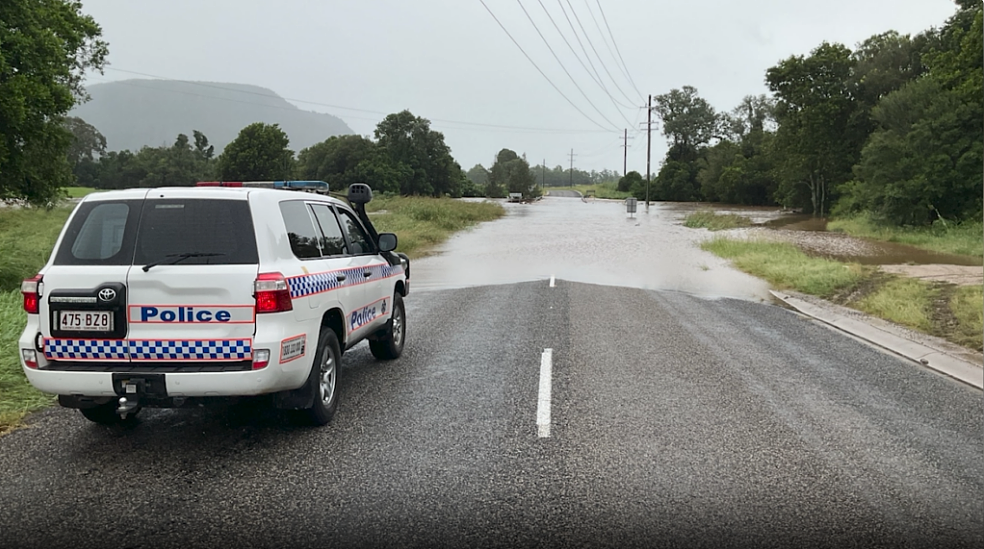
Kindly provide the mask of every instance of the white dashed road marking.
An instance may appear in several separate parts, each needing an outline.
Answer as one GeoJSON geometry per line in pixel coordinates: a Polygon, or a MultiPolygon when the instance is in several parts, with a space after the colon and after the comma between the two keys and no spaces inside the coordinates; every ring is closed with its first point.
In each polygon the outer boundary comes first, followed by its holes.
{"type": "Polygon", "coordinates": [[[551,413],[552,348],[545,348],[541,356],[538,400],[537,411],[537,416],[538,438],[550,437],[551,413]]]}
{"type": "Polygon", "coordinates": [[[555,276],[552,275],[550,278],[549,285],[551,288],[555,287],[555,276]]]}

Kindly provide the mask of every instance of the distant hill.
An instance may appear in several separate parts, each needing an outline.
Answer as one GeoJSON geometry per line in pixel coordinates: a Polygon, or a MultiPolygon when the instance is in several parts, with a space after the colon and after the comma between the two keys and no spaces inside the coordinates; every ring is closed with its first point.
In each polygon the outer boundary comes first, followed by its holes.
{"type": "Polygon", "coordinates": [[[302,110],[266,88],[239,84],[138,79],[92,85],[87,87],[91,100],[73,109],[69,115],[79,117],[95,127],[106,137],[108,151],[128,150],[136,151],[145,146],[172,145],[179,132],[191,137],[193,130],[200,130],[215,147],[217,155],[247,125],[254,122],[277,123],[288,134],[291,149],[297,151],[333,136],[354,133],[340,118],[331,115],[302,110]]]}

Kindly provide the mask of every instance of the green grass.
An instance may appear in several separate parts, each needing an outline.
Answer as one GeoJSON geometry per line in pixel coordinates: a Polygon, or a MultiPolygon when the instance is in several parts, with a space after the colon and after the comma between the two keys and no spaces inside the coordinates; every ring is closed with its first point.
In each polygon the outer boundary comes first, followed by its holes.
{"type": "Polygon", "coordinates": [[[0,291],[19,289],[22,279],[33,276],[45,264],[64,223],[73,209],[65,206],[49,210],[30,208],[0,208],[0,291]]]}
{"type": "Polygon", "coordinates": [[[14,428],[25,414],[47,406],[53,402],[53,398],[33,388],[28,382],[20,366],[17,342],[26,321],[26,315],[22,307],[22,297],[19,291],[0,292],[0,434],[14,428]]]}
{"type": "Polygon", "coordinates": [[[829,297],[839,290],[856,285],[862,281],[867,275],[860,265],[846,264],[831,260],[809,257],[792,244],[756,241],[747,241],[718,237],[701,243],[701,248],[733,262],[736,267],[745,272],[764,279],[779,289],[791,289],[801,292],[822,297],[829,297]]]}
{"type": "Polygon", "coordinates": [[[733,214],[718,214],[710,210],[701,210],[687,215],[684,221],[684,226],[691,228],[706,228],[712,231],[724,230],[750,226],[752,223],[751,219],[747,217],[733,214]]]}
{"type": "Polygon", "coordinates": [[[984,286],[979,285],[975,286],[964,286],[957,288],[950,300],[949,306],[959,323],[951,339],[956,343],[979,350],[984,346],[984,300],[984,286]]]}
{"type": "Polygon", "coordinates": [[[374,225],[379,232],[392,232],[398,235],[398,251],[405,253],[412,258],[424,256],[436,246],[449,238],[452,234],[481,222],[494,220],[504,215],[505,211],[501,204],[488,201],[474,202],[442,198],[416,197],[380,197],[367,204],[367,210],[374,225]]]}
{"type": "Polygon", "coordinates": [[[939,222],[930,227],[897,227],[878,224],[867,215],[859,215],[854,217],[831,220],[827,226],[828,230],[843,232],[855,236],[899,243],[937,252],[979,257],[984,257],[984,227],[980,221],[957,223],[952,221],[946,225],[939,222]]]}
{"type": "Polygon", "coordinates": [[[931,314],[933,291],[929,285],[921,281],[909,278],[897,278],[893,277],[873,292],[858,302],[855,307],[869,314],[892,322],[928,333],[932,331],[933,325],[931,314]]]}
{"type": "Polygon", "coordinates": [[[69,198],[80,198],[94,192],[104,192],[101,190],[97,190],[92,188],[84,187],[65,187],[64,190],[66,191],[69,198]]]}
{"type": "MultiPolygon", "coordinates": [[[[595,198],[621,200],[631,196],[630,192],[617,191],[617,182],[610,182],[591,185],[579,185],[572,188],[568,187],[558,187],[557,190],[575,190],[581,192],[583,196],[588,194],[588,191],[593,191],[595,198]]],[[[553,189],[549,187],[547,190],[553,189]]]]}

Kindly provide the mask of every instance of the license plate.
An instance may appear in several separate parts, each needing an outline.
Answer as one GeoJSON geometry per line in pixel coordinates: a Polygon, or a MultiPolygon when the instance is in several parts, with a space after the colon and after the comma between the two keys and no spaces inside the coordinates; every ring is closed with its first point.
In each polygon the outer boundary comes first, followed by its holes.
{"type": "Polygon", "coordinates": [[[112,312],[106,311],[61,311],[59,314],[59,326],[62,331],[113,331],[113,319],[112,312]]]}

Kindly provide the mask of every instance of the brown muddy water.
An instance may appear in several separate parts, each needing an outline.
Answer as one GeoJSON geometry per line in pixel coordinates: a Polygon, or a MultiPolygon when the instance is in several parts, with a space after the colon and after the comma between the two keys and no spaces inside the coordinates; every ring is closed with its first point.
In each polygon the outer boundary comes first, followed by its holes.
{"type": "Polygon", "coordinates": [[[503,204],[508,214],[503,218],[455,235],[436,250],[436,255],[413,261],[411,284],[414,290],[455,288],[542,280],[546,284],[549,279],[648,289],[675,290],[710,297],[732,297],[755,300],[770,300],[769,286],[763,281],[732,268],[726,261],[698,248],[699,242],[708,237],[705,231],[697,231],[681,226],[677,212],[664,205],[653,204],[647,214],[642,203],[634,216],[627,215],[623,202],[603,200],[582,201],[578,198],[549,197],[531,204],[503,204]]]}

